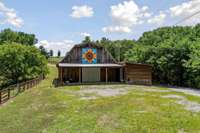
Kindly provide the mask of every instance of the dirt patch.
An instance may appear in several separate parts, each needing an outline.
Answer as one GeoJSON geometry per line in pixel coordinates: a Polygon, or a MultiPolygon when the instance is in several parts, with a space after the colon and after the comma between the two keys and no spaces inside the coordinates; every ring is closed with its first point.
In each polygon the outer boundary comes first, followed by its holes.
{"type": "Polygon", "coordinates": [[[116,119],[113,119],[115,118],[111,116],[113,115],[107,115],[105,114],[101,116],[97,119],[97,124],[102,127],[109,126],[109,127],[113,127],[117,128],[119,126],[116,119]]]}

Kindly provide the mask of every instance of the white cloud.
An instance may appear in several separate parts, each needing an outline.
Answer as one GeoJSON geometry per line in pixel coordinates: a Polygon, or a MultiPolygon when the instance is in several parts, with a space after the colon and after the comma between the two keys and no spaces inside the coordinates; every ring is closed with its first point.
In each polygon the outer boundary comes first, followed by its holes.
{"type": "Polygon", "coordinates": [[[131,31],[131,29],[129,27],[125,26],[110,26],[102,28],[103,32],[108,33],[116,32],[123,33],[121,32],[126,33],[130,33],[131,31]]]}
{"type": "Polygon", "coordinates": [[[42,46],[49,51],[52,50],[53,50],[54,54],[54,56],[57,56],[58,51],[60,50],[61,52],[61,56],[65,56],[68,51],[74,46],[74,42],[71,40],[66,40],[59,42],[50,42],[46,40],[44,40],[40,41],[37,45],[36,43],[36,47],[42,46]]]}
{"type": "MultiPolygon", "coordinates": [[[[171,17],[175,18],[179,18],[179,19],[187,17],[194,14],[199,11],[200,11],[200,0],[190,0],[192,1],[185,2],[179,5],[174,6],[169,9],[169,14],[170,12],[171,17]]],[[[193,25],[199,23],[200,23],[200,15],[197,15],[193,17],[182,23],[184,25],[193,25]]]]}
{"type": "Polygon", "coordinates": [[[147,22],[151,24],[156,24],[160,25],[163,24],[165,19],[166,19],[167,16],[168,15],[163,12],[160,12],[159,15],[157,15],[151,18],[149,18],[147,22]]]}
{"type": "MultiPolygon", "coordinates": [[[[167,21],[174,20],[178,22],[178,21],[188,17],[198,12],[200,8],[200,0],[189,0],[191,1],[181,3],[181,4],[173,6],[168,9],[164,11],[160,11],[160,14],[151,18],[149,18],[147,22],[151,24],[158,24],[160,25],[167,21]]],[[[196,15],[192,17],[185,20],[178,25],[194,25],[198,23],[200,23],[200,14],[196,14],[196,15]]]]}
{"type": "Polygon", "coordinates": [[[105,32],[109,31],[108,32],[112,31],[113,32],[123,32],[130,33],[133,26],[144,23],[145,19],[150,17],[151,15],[150,11],[149,13],[149,8],[146,6],[140,7],[132,0],[130,1],[125,1],[122,3],[117,4],[119,5],[115,5],[111,6],[111,12],[110,14],[113,21],[113,22],[112,26],[108,26],[103,28],[103,31],[105,32]]]}
{"type": "Polygon", "coordinates": [[[94,13],[93,8],[86,5],[82,5],[84,6],[73,6],[72,9],[73,10],[70,16],[74,18],[79,18],[88,17],[92,17],[94,13]]]}
{"type": "MultiPolygon", "coordinates": [[[[161,10],[158,14],[154,13],[151,12],[147,6],[140,7],[132,0],[128,1],[125,1],[116,5],[111,6],[111,11],[110,15],[113,21],[111,25],[102,28],[102,31],[110,33],[114,32],[127,33],[131,33],[134,27],[139,25],[142,24],[152,24],[160,26],[169,24],[169,23],[173,24],[172,22],[181,20],[190,16],[200,11],[200,0],[191,0],[186,2],[180,3],[182,4],[172,6],[165,10],[161,10]]],[[[194,25],[198,23],[200,23],[200,13],[192,17],[179,24],[180,25],[194,25]]]]}
{"type": "Polygon", "coordinates": [[[127,26],[131,26],[136,24],[140,24],[142,20],[146,17],[149,17],[150,15],[149,11],[148,13],[148,8],[149,7],[145,6],[141,8],[133,1],[125,1],[121,4],[120,2],[120,4],[111,6],[111,16],[114,22],[121,25],[127,26]]]}
{"type": "Polygon", "coordinates": [[[89,36],[90,38],[91,34],[84,32],[80,34],[82,35],[80,36],[85,36],[83,37],[89,36]]]}
{"type": "Polygon", "coordinates": [[[3,24],[7,23],[19,28],[23,25],[23,20],[19,17],[17,15],[16,11],[13,9],[11,9],[7,7],[1,2],[0,3],[0,13],[2,17],[3,15],[3,19],[1,20],[0,21],[1,24],[3,24]]]}

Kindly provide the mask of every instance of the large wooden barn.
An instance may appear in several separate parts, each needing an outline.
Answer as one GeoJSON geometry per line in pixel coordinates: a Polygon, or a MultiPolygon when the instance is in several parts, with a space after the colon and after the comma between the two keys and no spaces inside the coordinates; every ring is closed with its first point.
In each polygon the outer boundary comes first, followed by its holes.
{"type": "Polygon", "coordinates": [[[106,83],[118,83],[122,82],[127,83],[140,84],[151,85],[152,83],[152,67],[149,65],[144,64],[124,63],[120,63],[115,60],[112,56],[104,47],[91,43],[85,43],[87,44],[83,44],[75,45],[57,65],[58,69],[58,78],[61,84],[64,85],[76,83],[101,83],[99,82],[106,83]]]}

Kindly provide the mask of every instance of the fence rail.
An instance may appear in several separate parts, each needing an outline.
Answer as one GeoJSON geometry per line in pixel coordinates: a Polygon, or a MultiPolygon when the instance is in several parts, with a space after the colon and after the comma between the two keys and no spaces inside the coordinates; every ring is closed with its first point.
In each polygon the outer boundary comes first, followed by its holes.
{"type": "Polygon", "coordinates": [[[2,104],[6,102],[11,98],[15,97],[19,94],[31,88],[32,88],[40,83],[40,80],[41,82],[44,78],[44,76],[42,75],[37,78],[32,80],[17,84],[12,85],[5,88],[1,90],[0,91],[0,104],[2,104]]]}

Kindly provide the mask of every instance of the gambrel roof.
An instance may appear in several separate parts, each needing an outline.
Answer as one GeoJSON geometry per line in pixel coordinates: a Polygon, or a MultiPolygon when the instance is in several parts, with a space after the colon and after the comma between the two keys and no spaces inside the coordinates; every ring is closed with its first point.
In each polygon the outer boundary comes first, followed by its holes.
{"type": "Polygon", "coordinates": [[[60,63],[65,63],[78,64],[82,64],[81,60],[82,58],[82,48],[95,48],[97,51],[97,64],[117,64],[117,62],[112,56],[107,49],[102,46],[96,44],[91,42],[92,43],[84,43],[75,45],[66,55],[63,59],[63,60],[60,61],[60,63]]]}

